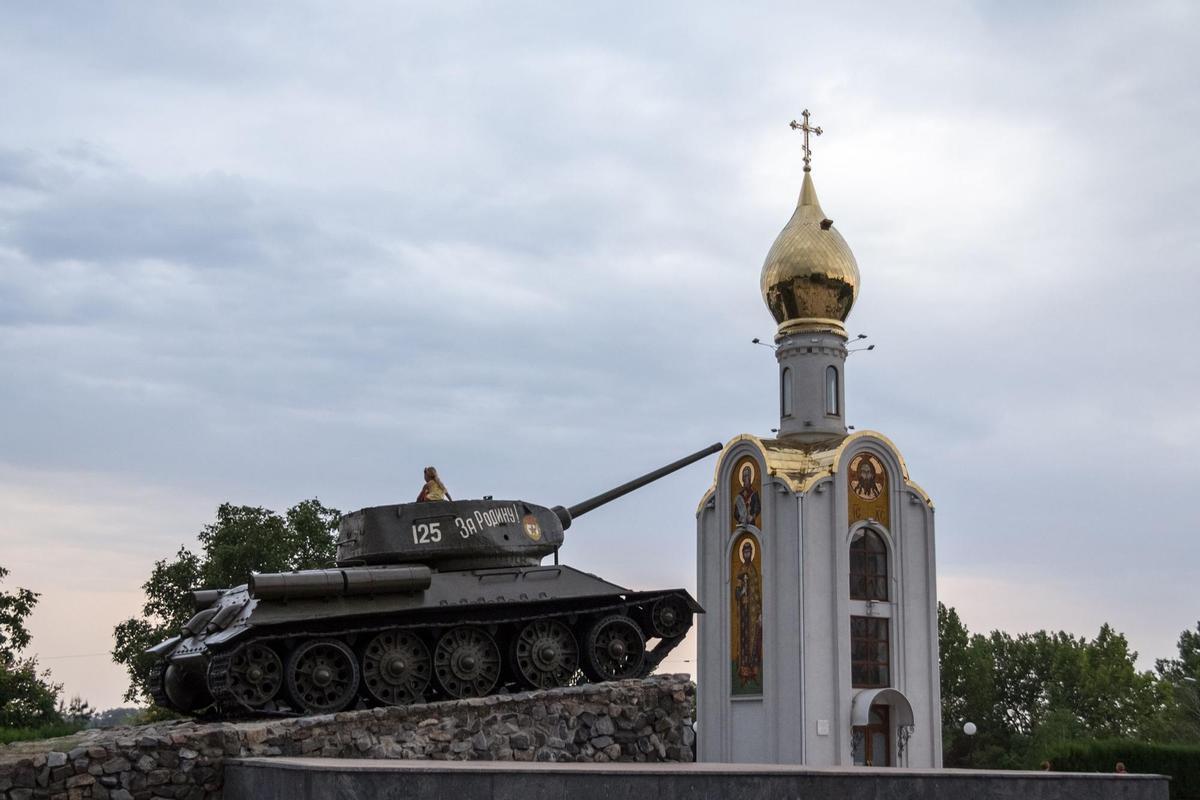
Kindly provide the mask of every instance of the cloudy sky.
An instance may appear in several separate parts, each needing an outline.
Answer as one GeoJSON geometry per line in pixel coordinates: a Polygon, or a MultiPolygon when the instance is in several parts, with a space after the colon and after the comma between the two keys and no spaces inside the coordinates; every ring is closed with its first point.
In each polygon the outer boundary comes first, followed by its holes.
{"type": "MultiPolygon", "coordinates": [[[[136,611],[150,565],[193,539],[223,500],[282,509],[309,496],[345,510],[415,497],[423,465],[436,463],[455,496],[497,495],[568,504],[711,442],[777,425],[775,360],[749,340],[775,331],[757,288],[763,255],[791,213],[801,176],[799,141],[786,124],[808,106],[826,133],[815,143],[814,174],[823,205],[857,254],[864,285],[849,326],[878,345],[848,363],[849,422],[889,434],[937,505],[939,593],[974,630],[1058,628],[1092,636],[1105,620],[1125,632],[1149,668],[1200,615],[1195,596],[1200,481],[1198,167],[1200,13],[1193,3],[699,4],[438,4],[437,11],[386,3],[78,3],[8,5],[0,14],[0,565],[13,571],[7,583],[41,591],[32,647],[58,679],[102,708],[117,704],[125,682],[107,658],[113,624],[136,611]]],[[[711,459],[587,517],[571,530],[563,560],[634,587],[695,586],[694,508],[713,476],[711,459]]]]}

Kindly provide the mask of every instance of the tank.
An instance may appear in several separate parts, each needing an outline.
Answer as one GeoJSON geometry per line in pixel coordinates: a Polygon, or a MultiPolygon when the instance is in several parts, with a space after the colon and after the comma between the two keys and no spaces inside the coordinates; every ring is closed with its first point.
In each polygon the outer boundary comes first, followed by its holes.
{"type": "Polygon", "coordinates": [[[252,575],[247,584],[227,589],[194,590],[197,612],[177,635],[147,650],[154,660],[149,688],[157,704],[180,712],[227,717],[254,715],[331,713],[349,708],[409,704],[649,675],[684,638],[701,608],[685,589],[634,591],[558,561],[558,550],[573,519],[722,449],[718,443],[571,507],[492,499],[423,502],[369,507],[346,515],[340,523],[336,565],[327,569],[252,575]]]}

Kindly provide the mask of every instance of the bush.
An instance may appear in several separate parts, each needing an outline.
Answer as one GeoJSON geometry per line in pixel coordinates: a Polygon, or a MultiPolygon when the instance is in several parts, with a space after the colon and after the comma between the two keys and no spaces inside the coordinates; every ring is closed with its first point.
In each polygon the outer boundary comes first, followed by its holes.
{"type": "Polygon", "coordinates": [[[1064,743],[1047,751],[1045,757],[1056,771],[1112,773],[1117,762],[1123,762],[1130,773],[1147,773],[1171,776],[1170,797],[1174,800],[1200,800],[1200,745],[1161,744],[1121,740],[1094,740],[1064,743]]]}

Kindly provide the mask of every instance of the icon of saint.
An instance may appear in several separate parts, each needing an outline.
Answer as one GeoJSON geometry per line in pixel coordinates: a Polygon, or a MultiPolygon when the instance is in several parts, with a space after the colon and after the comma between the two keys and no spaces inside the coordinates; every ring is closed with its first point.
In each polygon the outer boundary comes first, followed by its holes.
{"type": "Polygon", "coordinates": [[[865,455],[859,457],[857,467],[851,480],[851,489],[861,498],[868,500],[878,498],[882,491],[882,482],[871,457],[865,455]]]}
{"type": "Polygon", "coordinates": [[[762,661],[762,592],[761,575],[755,564],[755,546],[753,540],[746,538],[739,547],[739,561],[734,590],[738,619],[738,634],[737,681],[743,685],[754,683],[761,684],[760,674],[762,661]]]}
{"type": "Polygon", "coordinates": [[[740,487],[734,499],[734,523],[738,526],[758,526],[758,520],[761,509],[761,502],[759,493],[754,486],[754,470],[751,464],[745,464],[740,471],[740,487]]]}

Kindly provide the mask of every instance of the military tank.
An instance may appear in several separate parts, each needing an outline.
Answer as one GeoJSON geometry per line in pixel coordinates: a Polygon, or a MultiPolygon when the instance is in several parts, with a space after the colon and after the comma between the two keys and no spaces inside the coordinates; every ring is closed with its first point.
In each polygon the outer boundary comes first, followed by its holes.
{"type": "Polygon", "coordinates": [[[716,444],[568,508],[492,499],[422,502],[364,508],[341,519],[335,568],[252,575],[244,586],[193,591],[197,612],[175,636],[146,651],[155,658],[149,687],[156,703],[179,712],[231,716],[329,713],[355,707],[408,704],[648,675],[684,637],[700,607],[685,589],[634,591],[558,562],[565,531],[577,517],[722,449],[716,444]]]}

